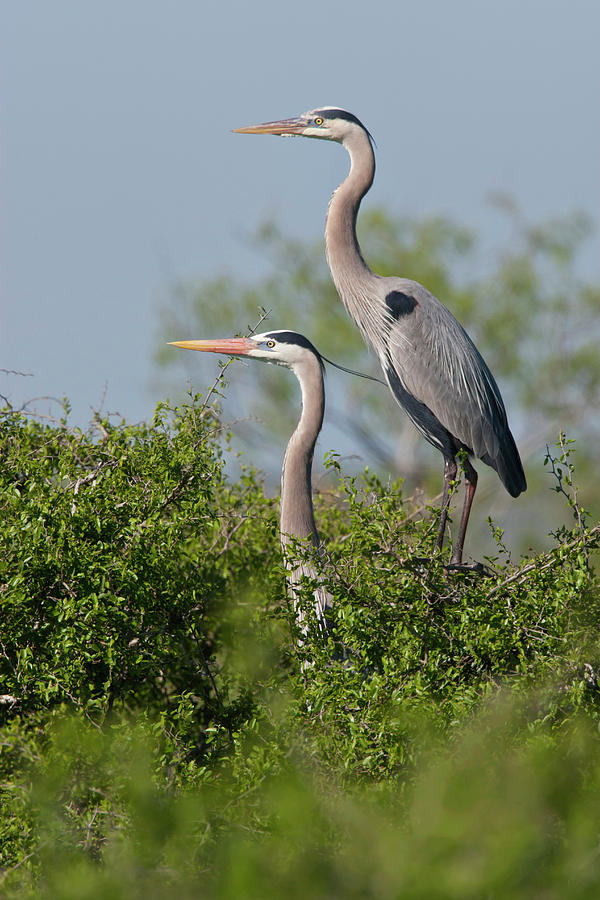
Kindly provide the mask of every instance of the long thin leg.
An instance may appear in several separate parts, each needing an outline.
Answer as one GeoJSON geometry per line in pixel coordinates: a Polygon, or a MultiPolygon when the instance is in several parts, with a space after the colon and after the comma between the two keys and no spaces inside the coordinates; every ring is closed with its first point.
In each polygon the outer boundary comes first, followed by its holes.
{"type": "Polygon", "coordinates": [[[478,474],[467,458],[464,462],[465,482],[465,498],[458,537],[455,546],[453,555],[451,561],[451,565],[460,565],[462,562],[463,546],[472,504],[475,493],[478,480],[478,474]]]}
{"type": "Polygon", "coordinates": [[[441,551],[444,539],[450,499],[451,482],[455,480],[457,472],[457,464],[455,458],[445,458],[444,469],[444,489],[442,502],[440,512],[440,518],[438,532],[435,546],[437,550],[441,551]]]}

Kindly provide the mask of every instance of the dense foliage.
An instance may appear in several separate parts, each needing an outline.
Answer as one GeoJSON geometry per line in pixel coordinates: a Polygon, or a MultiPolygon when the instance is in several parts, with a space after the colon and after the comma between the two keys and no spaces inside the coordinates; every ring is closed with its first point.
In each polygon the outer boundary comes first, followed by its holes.
{"type": "Polygon", "coordinates": [[[334,637],[300,642],[288,606],[278,545],[276,507],[255,472],[246,469],[238,482],[224,478],[218,409],[194,397],[182,408],[159,407],[153,423],[134,426],[97,419],[87,433],[71,429],[65,420],[45,424],[9,410],[2,423],[0,703],[1,774],[0,853],[4,893],[9,897],[374,897],[596,897],[600,886],[598,866],[600,603],[592,561],[600,529],[589,524],[576,496],[569,444],[564,438],[544,469],[549,483],[563,496],[573,525],[558,529],[547,554],[514,561],[492,523],[488,575],[449,574],[432,554],[436,512],[402,496],[402,484],[383,485],[372,473],[346,478],[336,455],[327,460],[338,486],[317,498],[317,515],[327,549],[326,583],[335,598],[334,637]]]}

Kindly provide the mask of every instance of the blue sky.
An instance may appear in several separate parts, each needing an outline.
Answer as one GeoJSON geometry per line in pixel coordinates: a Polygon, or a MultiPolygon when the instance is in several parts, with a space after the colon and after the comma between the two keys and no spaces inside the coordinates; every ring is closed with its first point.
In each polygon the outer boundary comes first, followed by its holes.
{"type": "MultiPolygon", "coordinates": [[[[350,3],[304,0],[302,4],[133,0],[101,3],[24,1],[4,4],[0,16],[2,96],[0,100],[2,217],[0,222],[2,368],[32,373],[31,377],[0,376],[0,391],[17,404],[25,397],[66,394],[72,400],[75,421],[82,425],[107,390],[103,408],[136,420],[149,416],[162,395],[161,384],[152,378],[158,307],[167,302],[173,282],[204,278],[222,270],[256,276],[264,262],[246,239],[253,226],[272,213],[289,232],[316,238],[322,230],[328,196],[347,170],[341,148],[231,134],[235,126],[298,113],[318,105],[333,104],[349,108],[363,120],[377,139],[378,173],[367,202],[414,216],[441,212],[475,228],[489,246],[499,239],[497,221],[485,202],[490,190],[513,193],[528,218],[557,216],[580,207],[597,219],[600,147],[598,53],[600,6],[585,0],[506,0],[502,4],[475,0],[350,3]]],[[[586,277],[600,278],[597,235],[581,262],[586,277]]]]}

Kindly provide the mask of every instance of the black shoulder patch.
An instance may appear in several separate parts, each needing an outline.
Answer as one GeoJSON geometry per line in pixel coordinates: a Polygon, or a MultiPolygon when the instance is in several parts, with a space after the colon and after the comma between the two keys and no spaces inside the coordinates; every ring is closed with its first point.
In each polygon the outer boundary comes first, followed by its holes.
{"type": "Polygon", "coordinates": [[[392,291],[386,297],[385,301],[389,311],[394,320],[398,321],[399,319],[412,313],[418,304],[414,297],[398,291],[392,291]]]}

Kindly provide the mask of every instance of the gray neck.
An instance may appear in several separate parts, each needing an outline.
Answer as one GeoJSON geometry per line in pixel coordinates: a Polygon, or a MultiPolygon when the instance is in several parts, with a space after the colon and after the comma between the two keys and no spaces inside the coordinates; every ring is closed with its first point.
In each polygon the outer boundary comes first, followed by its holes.
{"type": "Polygon", "coordinates": [[[342,300],[346,304],[345,296],[348,289],[348,282],[352,283],[354,290],[360,289],[361,284],[369,284],[375,277],[363,259],[356,235],[356,221],[361,201],[372,185],[375,171],[375,159],[370,140],[364,132],[358,131],[344,141],[343,145],[349,153],[351,162],[349,174],[333,194],[328,209],[325,232],[326,254],[332,276],[342,300]]]}
{"type": "Polygon", "coordinates": [[[322,425],[324,410],[324,390],[322,369],[318,360],[311,354],[309,358],[293,367],[300,384],[302,392],[302,412],[300,420],[288,443],[283,464],[281,488],[280,527],[282,546],[286,544],[286,538],[289,534],[299,538],[310,538],[316,547],[319,543],[319,537],[314,518],[311,481],[312,463],[315,444],[322,425]]]}

